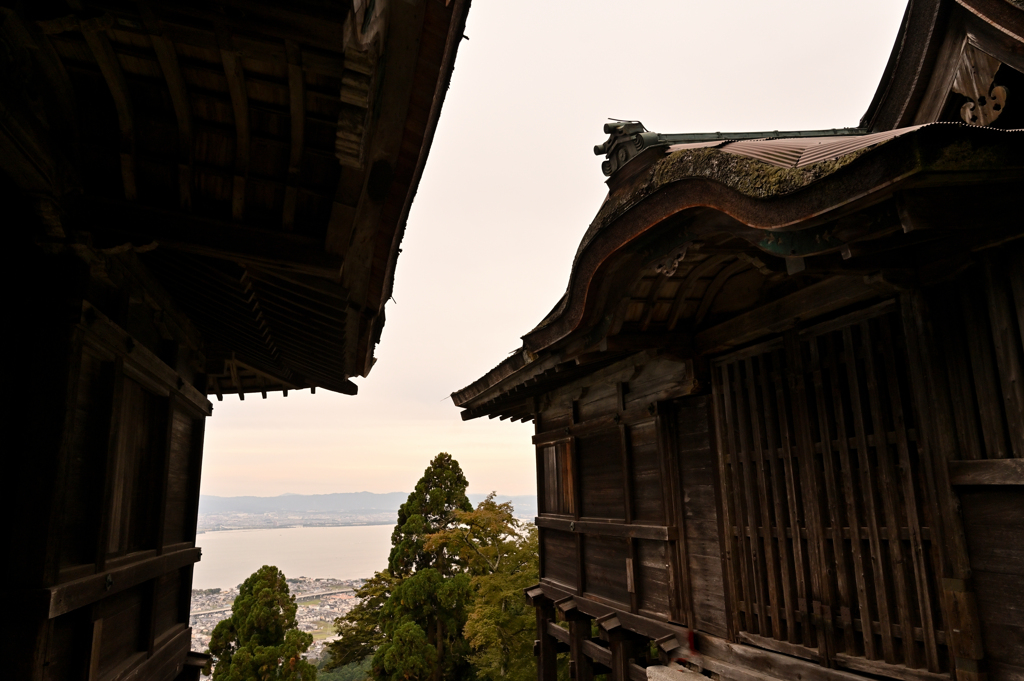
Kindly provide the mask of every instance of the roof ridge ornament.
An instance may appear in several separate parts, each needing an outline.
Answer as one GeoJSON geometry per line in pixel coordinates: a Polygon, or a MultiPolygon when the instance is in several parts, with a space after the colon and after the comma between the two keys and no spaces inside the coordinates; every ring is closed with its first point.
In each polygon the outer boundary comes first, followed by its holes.
{"type": "Polygon", "coordinates": [[[610,136],[605,142],[594,147],[594,155],[606,155],[606,160],[602,162],[602,170],[606,176],[612,176],[626,164],[642,152],[653,147],[665,147],[676,144],[718,142],[725,143],[743,140],[760,140],[849,136],[861,136],[868,133],[867,128],[838,128],[818,130],[791,131],[729,132],[665,134],[648,131],[640,121],[620,121],[614,120],[604,125],[604,132],[610,136]]]}
{"type": "Polygon", "coordinates": [[[966,97],[970,100],[964,103],[960,111],[961,119],[969,125],[988,126],[996,120],[1005,108],[1008,91],[1006,87],[995,84],[995,76],[1002,63],[997,59],[967,43],[961,56],[951,90],[966,97]]]}

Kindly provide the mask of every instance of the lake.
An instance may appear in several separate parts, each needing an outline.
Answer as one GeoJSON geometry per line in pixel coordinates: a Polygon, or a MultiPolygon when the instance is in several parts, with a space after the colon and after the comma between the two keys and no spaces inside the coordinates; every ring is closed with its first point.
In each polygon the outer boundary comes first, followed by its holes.
{"type": "Polygon", "coordinates": [[[370,578],[375,572],[386,568],[391,547],[390,539],[394,524],[381,525],[325,527],[303,527],[205,532],[197,535],[196,545],[202,549],[202,560],[194,566],[193,589],[226,588],[238,585],[263,565],[276,565],[288,577],[329,577],[339,579],[370,578]]]}

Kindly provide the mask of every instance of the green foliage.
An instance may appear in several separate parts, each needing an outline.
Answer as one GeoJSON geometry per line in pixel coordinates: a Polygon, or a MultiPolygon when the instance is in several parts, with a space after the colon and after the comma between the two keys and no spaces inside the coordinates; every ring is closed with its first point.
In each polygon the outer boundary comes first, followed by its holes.
{"type": "Polygon", "coordinates": [[[427,551],[424,545],[428,536],[451,528],[456,523],[456,513],[460,511],[471,511],[472,507],[465,493],[468,483],[458,463],[448,453],[440,453],[433,459],[407,500],[400,508],[396,527],[392,535],[392,550],[389,557],[389,568],[392,575],[404,577],[419,569],[435,567],[447,575],[457,567],[450,564],[444,551],[427,551]]]}
{"type": "Polygon", "coordinates": [[[470,568],[472,575],[473,604],[464,627],[465,638],[472,650],[470,661],[481,679],[530,681],[536,677],[536,668],[532,648],[535,631],[535,613],[525,602],[522,591],[538,581],[538,544],[536,528],[526,527],[514,517],[511,502],[496,503],[492,492],[474,511],[458,513],[458,524],[450,530],[432,536],[427,543],[428,548],[442,542],[470,568]]]}
{"type": "Polygon", "coordinates": [[[388,571],[379,573],[356,594],[363,601],[335,624],[341,639],[329,646],[331,657],[324,669],[339,668],[373,656],[370,671],[374,681],[476,680],[531,681],[537,674],[532,650],[536,615],[526,604],[521,591],[538,580],[536,530],[515,520],[511,503],[497,504],[493,493],[474,510],[464,492],[468,484],[457,462],[444,452],[436,456],[400,511],[393,537],[388,571]]]}
{"type": "Polygon", "coordinates": [[[331,669],[329,656],[325,656],[321,661],[318,670],[318,674],[317,681],[371,681],[371,658],[353,662],[337,668],[331,669]]]}
{"type": "Polygon", "coordinates": [[[375,677],[381,679],[468,678],[469,669],[465,659],[468,649],[462,635],[470,593],[470,577],[464,573],[445,578],[436,568],[426,568],[413,573],[398,585],[383,610],[382,617],[385,641],[378,649],[373,662],[375,677]]]}
{"type": "MultiPolygon", "coordinates": [[[[210,652],[214,656],[213,681],[315,681],[317,668],[300,657],[312,643],[312,636],[297,630],[295,598],[290,594],[284,574],[274,566],[263,566],[244,581],[233,604],[231,617],[218,623],[211,635],[210,652]]],[[[211,674],[208,667],[203,674],[211,674]]]]}
{"type": "Polygon", "coordinates": [[[326,646],[330,661],[326,668],[331,669],[370,659],[384,641],[384,633],[381,627],[381,614],[398,580],[394,579],[386,569],[377,573],[357,590],[355,595],[359,603],[345,615],[335,620],[335,626],[340,638],[326,646]]]}

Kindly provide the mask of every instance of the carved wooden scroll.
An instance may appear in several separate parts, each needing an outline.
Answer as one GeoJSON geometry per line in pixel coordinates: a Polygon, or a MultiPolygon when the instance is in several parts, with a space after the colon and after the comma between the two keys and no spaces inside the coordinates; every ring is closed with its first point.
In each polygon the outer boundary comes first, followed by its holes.
{"type": "Polygon", "coordinates": [[[969,44],[966,45],[959,64],[952,88],[954,92],[968,97],[971,101],[965,103],[961,108],[961,116],[965,123],[982,126],[988,126],[997,119],[1006,106],[1007,88],[994,84],[995,74],[1001,65],[1000,61],[969,44]]]}

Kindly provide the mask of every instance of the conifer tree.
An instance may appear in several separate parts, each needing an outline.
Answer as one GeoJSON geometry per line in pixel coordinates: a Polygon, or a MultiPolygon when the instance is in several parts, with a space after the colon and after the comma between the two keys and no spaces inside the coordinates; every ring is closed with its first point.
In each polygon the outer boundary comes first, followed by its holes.
{"type": "MultiPolygon", "coordinates": [[[[290,593],[284,574],[275,566],[263,566],[244,581],[233,604],[231,616],[217,624],[211,636],[210,651],[214,658],[213,681],[316,681],[316,667],[300,657],[312,643],[312,636],[297,629],[295,598],[290,593]]],[[[209,666],[203,672],[207,675],[211,674],[209,666]]]]}
{"type": "Polygon", "coordinates": [[[468,483],[458,463],[448,453],[440,453],[433,459],[407,500],[400,508],[392,540],[389,568],[392,575],[402,580],[394,589],[382,613],[384,643],[378,648],[373,661],[374,677],[380,680],[457,680],[473,678],[472,670],[466,658],[469,650],[462,632],[470,595],[469,577],[458,556],[450,554],[445,544],[427,549],[429,536],[450,529],[457,523],[457,513],[473,510],[465,493],[468,483]]]}
{"type": "Polygon", "coordinates": [[[388,570],[376,573],[355,592],[357,603],[347,614],[335,620],[335,625],[339,638],[327,645],[331,660],[326,668],[333,669],[371,658],[385,640],[382,624],[382,614],[394,588],[401,581],[392,577],[388,570]]]}

